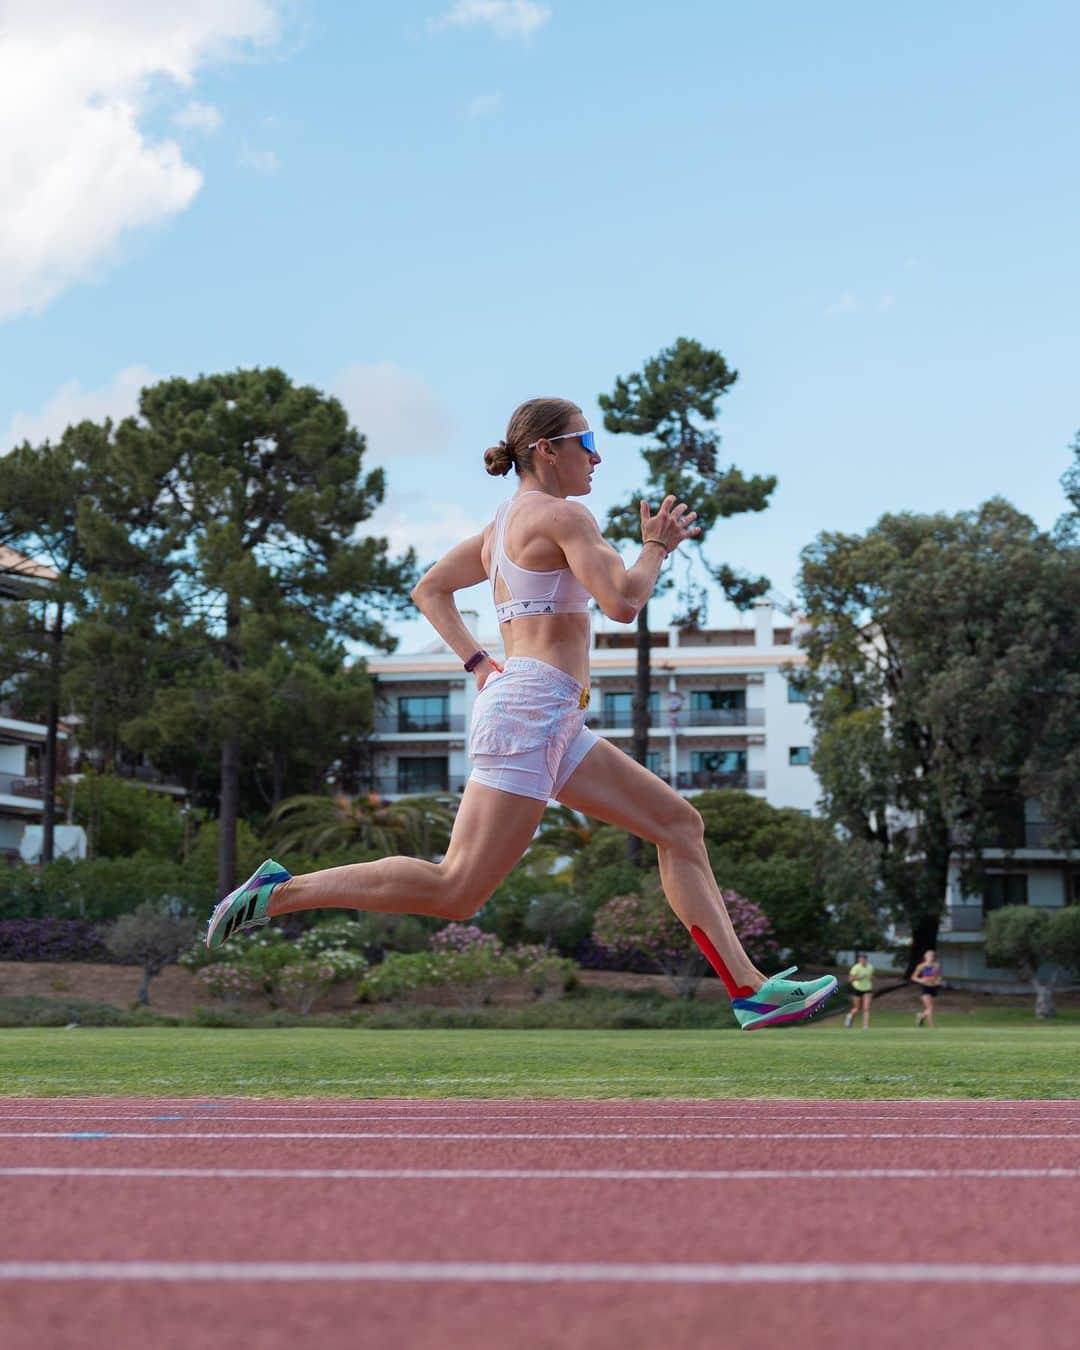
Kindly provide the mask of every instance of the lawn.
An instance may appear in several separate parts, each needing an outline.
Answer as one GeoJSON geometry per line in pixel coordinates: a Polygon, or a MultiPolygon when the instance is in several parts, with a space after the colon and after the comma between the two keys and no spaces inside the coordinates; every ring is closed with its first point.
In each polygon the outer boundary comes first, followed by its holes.
{"type": "Polygon", "coordinates": [[[813,1026],[752,1034],[694,1030],[554,1031],[306,1029],[224,1030],[193,1027],[0,1029],[0,1096],[62,1096],[67,1095],[388,1097],[788,1097],[834,1099],[881,1098],[1059,1098],[1080,1096],[1080,1024],[1073,1015],[1042,1025],[1015,1009],[1016,1016],[970,1016],[935,1030],[915,1030],[906,1014],[883,1013],[869,1032],[845,1030],[838,1018],[813,1026]]]}

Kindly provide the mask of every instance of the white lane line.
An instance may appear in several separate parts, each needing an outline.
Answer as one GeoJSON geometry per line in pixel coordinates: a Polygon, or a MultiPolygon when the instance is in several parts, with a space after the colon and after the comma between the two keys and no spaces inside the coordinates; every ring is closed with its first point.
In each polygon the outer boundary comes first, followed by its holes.
{"type": "Polygon", "coordinates": [[[1043,1180],[1080,1179],[1080,1168],[1053,1167],[1035,1168],[825,1168],[803,1169],[630,1169],[450,1168],[303,1168],[85,1167],[13,1166],[0,1168],[0,1177],[167,1179],[381,1180],[553,1180],[668,1181],[813,1180],[1004,1179],[1043,1180]]]}
{"type": "MultiPolygon", "coordinates": [[[[308,1121],[315,1124],[385,1122],[394,1121],[414,1122],[443,1120],[467,1122],[472,1113],[385,1113],[374,1112],[338,1115],[218,1114],[213,1117],[215,1123],[229,1124],[308,1121]]],[[[65,1120],[82,1123],[89,1121],[146,1121],[183,1120],[187,1123],[198,1123],[195,1117],[171,1111],[166,1113],[40,1113],[0,1112],[0,1122],[14,1120],[65,1120]]],[[[725,1112],[618,1113],[597,1113],[605,1124],[618,1121],[659,1123],[695,1119],[703,1122],[752,1120],[747,1115],[725,1112]]],[[[852,1113],[840,1102],[836,1110],[801,1113],[782,1113],[786,1121],[819,1120],[828,1115],[847,1118],[849,1123],[877,1120],[898,1121],[895,1113],[852,1113]]],[[[993,1115],[939,1114],[924,1118],[931,1123],[957,1120],[978,1123],[993,1122],[999,1118],[993,1115]]],[[[523,1112],[503,1115],[486,1112],[482,1114],[487,1121],[519,1121],[539,1113],[523,1112]]],[[[1034,1119],[1029,1123],[1043,1125],[1080,1125],[1080,1116],[1052,1119],[1034,1119]]],[[[554,1118],[576,1123],[589,1113],[582,1112],[554,1118]]],[[[777,1112],[761,1112],[762,1117],[774,1117],[777,1112]]],[[[543,1113],[549,1123],[555,1113],[543,1113]]]]}
{"type": "Polygon", "coordinates": [[[191,1132],[168,1130],[143,1132],[79,1130],[43,1131],[0,1131],[0,1138],[67,1139],[181,1139],[190,1141],[234,1139],[280,1140],[285,1139],[320,1140],[480,1140],[494,1142],[501,1140],[622,1140],[628,1142],[644,1140],[744,1140],[785,1139],[902,1140],[916,1142],[933,1139],[978,1140],[1080,1140],[1080,1132],[1050,1132],[894,1131],[645,1131],[628,1129],[619,1131],[365,1131],[205,1131],[191,1132]]]}
{"type": "Polygon", "coordinates": [[[414,1261],[320,1262],[14,1261],[0,1263],[0,1280],[291,1282],[297,1281],[515,1283],[616,1283],[743,1284],[896,1283],[1080,1285],[1080,1264],[1056,1264],[806,1263],[760,1264],[465,1262],[414,1261]]]}

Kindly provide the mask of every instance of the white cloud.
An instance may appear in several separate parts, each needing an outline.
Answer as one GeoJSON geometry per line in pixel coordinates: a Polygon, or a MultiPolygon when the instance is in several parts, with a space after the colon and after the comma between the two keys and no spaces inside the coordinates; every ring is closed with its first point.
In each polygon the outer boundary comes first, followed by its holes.
{"type": "Polygon", "coordinates": [[[494,115],[501,106],[502,96],[499,92],[474,95],[469,101],[466,108],[467,116],[471,119],[478,119],[494,115]]]}
{"type": "Polygon", "coordinates": [[[484,518],[471,515],[459,505],[391,492],[390,498],[363,526],[364,533],[388,538],[391,553],[402,553],[411,547],[415,549],[422,563],[429,563],[462,541],[482,531],[487,523],[484,518]]]}
{"type": "Polygon", "coordinates": [[[272,150],[254,148],[245,143],[241,146],[240,157],[240,164],[260,174],[272,174],[281,166],[277,154],[272,150]]]}
{"type": "Polygon", "coordinates": [[[844,313],[849,313],[862,308],[862,302],[856,294],[851,292],[845,292],[837,300],[826,307],[824,311],[825,315],[830,317],[844,313]]]}
{"type": "Polygon", "coordinates": [[[486,24],[498,38],[527,37],[540,28],[551,16],[551,8],[534,0],[457,0],[450,9],[428,24],[431,29],[486,24]]]}
{"type": "Polygon", "coordinates": [[[191,204],[203,181],[174,140],[150,140],[141,122],[162,81],[189,89],[202,66],[233,58],[253,43],[272,42],[278,31],[274,0],[189,0],[181,7],[127,0],[0,0],[0,125],[9,128],[0,142],[0,319],[43,308],[69,285],[92,275],[114,254],[118,239],[129,229],[162,223],[191,204]]]}
{"type": "Polygon", "coordinates": [[[171,119],[176,125],[208,134],[216,132],[221,124],[221,114],[215,106],[192,100],[171,119]]]}
{"type": "Polygon", "coordinates": [[[0,454],[4,454],[25,441],[37,446],[46,440],[56,441],[68,426],[87,419],[100,422],[108,416],[115,422],[136,412],[140,390],[145,386],[156,382],[158,377],[146,366],[133,366],[121,370],[109,385],[93,390],[84,390],[77,379],[66,383],[35,413],[16,412],[0,442],[0,454]]]}
{"type": "Polygon", "coordinates": [[[451,416],[421,375],[387,362],[369,364],[355,364],[346,368],[330,385],[331,392],[343,402],[353,425],[367,437],[371,464],[380,465],[391,459],[414,458],[442,453],[448,448],[453,428],[451,416]]]}

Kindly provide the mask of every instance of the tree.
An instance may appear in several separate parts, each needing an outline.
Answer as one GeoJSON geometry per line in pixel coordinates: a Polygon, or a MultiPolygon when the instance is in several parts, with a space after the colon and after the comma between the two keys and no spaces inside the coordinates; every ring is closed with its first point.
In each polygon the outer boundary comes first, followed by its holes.
{"type": "Polygon", "coordinates": [[[149,981],[175,960],[193,943],[198,931],[197,921],[189,916],[176,915],[166,906],[147,901],[139,905],[132,913],[120,916],[106,931],[104,939],[107,947],[118,960],[143,966],[143,976],[138,993],[138,1003],[149,1004],[149,981]]]}
{"type": "Polygon", "coordinates": [[[59,441],[35,447],[25,442],[0,458],[0,543],[50,568],[55,574],[47,586],[26,587],[26,600],[3,608],[0,618],[0,663],[9,695],[23,714],[46,725],[43,770],[43,862],[52,861],[55,818],[60,713],[72,618],[87,601],[88,579],[92,571],[105,575],[127,573],[134,582],[147,577],[146,559],[132,541],[132,533],[139,520],[137,505],[119,483],[111,422],[99,426],[87,421],[66,429],[59,441]]]}
{"type": "MultiPolygon", "coordinates": [[[[700,546],[717,520],[747,511],[764,511],[777,481],[774,475],[746,478],[736,466],[720,467],[719,437],[714,428],[718,402],[738,379],[720,352],[707,349],[695,340],[681,338],[645,363],[641,371],[617,379],[612,394],[598,396],[607,431],[653,439],[641,450],[648,471],[644,489],[610,511],[606,532],[616,542],[640,541],[640,499],[657,503],[670,493],[692,505],[702,532],[693,542],[700,546]]],[[[649,719],[650,651],[648,604],[641,609],[637,623],[637,674],[633,710],[633,756],[639,763],[646,764],[649,719]]],[[[742,609],[769,588],[767,578],[746,576],[724,563],[705,564],[728,598],[742,609]]],[[[687,623],[695,622],[701,615],[688,612],[695,605],[688,595],[687,623]]],[[[658,592],[672,584],[665,577],[658,592]]],[[[694,591],[699,604],[703,593],[694,591]]]]}
{"type": "Polygon", "coordinates": [[[986,957],[989,964],[1016,969],[1023,979],[1033,985],[1036,994],[1035,1015],[1043,1019],[1054,1015],[1053,989],[1065,979],[1080,976],[1080,907],[1071,906],[1057,910],[1024,906],[1007,906],[993,911],[988,917],[986,928],[986,957]]]}
{"type": "Polygon", "coordinates": [[[859,932],[853,941],[867,943],[878,933],[873,917],[875,877],[868,874],[859,844],[838,836],[828,823],[791,808],[778,808],[748,793],[726,790],[699,793],[693,801],[704,821],[706,842],[713,871],[723,884],[750,898],[768,914],[778,946],[798,962],[830,960],[852,930],[859,932]]]}
{"type": "Polygon", "coordinates": [[[270,824],[276,848],[284,853],[296,850],[314,855],[354,847],[364,848],[379,856],[398,855],[430,858],[446,852],[455,811],[449,800],[422,796],[402,798],[388,803],[374,794],[352,798],[344,796],[302,795],[285,800],[271,813],[270,824]]]}
{"type": "Polygon", "coordinates": [[[89,843],[89,856],[109,858],[126,857],[139,853],[176,862],[180,860],[185,831],[185,822],[179,806],[171,797],[164,796],[110,774],[87,773],[81,776],[72,791],[73,819],[86,829],[89,843]]]}
{"type": "Polygon", "coordinates": [[[996,498],[975,511],[951,516],[886,515],[865,536],[825,533],[803,551],[800,586],[808,621],[801,639],[808,665],[790,676],[809,696],[815,743],[813,759],[829,821],[875,850],[883,900],[912,927],[908,971],[935,942],[952,858],[960,860],[965,890],[979,887],[984,849],[1002,844],[1002,815],[1023,813],[1023,796],[1040,796],[1064,845],[1080,838],[1080,816],[1068,808],[1077,784],[1076,761],[1054,762],[1054,729],[1075,715],[1079,645],[1080,574],[1072,554],[1009,504],[996,498]]]}
{"type": "Polygon", "coordinates": [[[272,657],[283,650],[317,650],[327,633],[389,649],[394,644],[382,621],[406,604],[415,569],[413,553],[391,561],[386,539],[361,536],[360,528],[384,498],[382,470],[363,471],[365,443],[338,401],[308,386],[295,386],[279,369],[256,369],[164,382],[141,391],[138,417],[123,422],[117,432],[128,474],[153,510],[147,530],[171,564],[169,600],[175,607],[178,636],[189,650],[190,660],[173,690],[159,689],[141,727],[197,713],[195,727],[217,750],[219,769],[219,890],[230,890],[236,879],[236,831],[242,762],[257,757],[267,729],[272,657]]]}

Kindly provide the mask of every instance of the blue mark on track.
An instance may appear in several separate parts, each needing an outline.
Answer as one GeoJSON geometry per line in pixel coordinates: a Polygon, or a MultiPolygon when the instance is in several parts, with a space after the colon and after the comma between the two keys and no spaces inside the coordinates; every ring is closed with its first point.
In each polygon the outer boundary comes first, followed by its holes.
{"type": "Polygon", "coordinates": [[[185,1117],[181,1115],[162,1115],[150,1117],[151,1120],[158,1121],[182,1121],[185,1117]]]}
{"type": "Polygon", "coordinates": [[[88,1132],[70,1132],[66,1137],[77,1139],[102,1138],[111,1137],[113,1132],[109,1131],[104,1131],[88,1132]]]}

